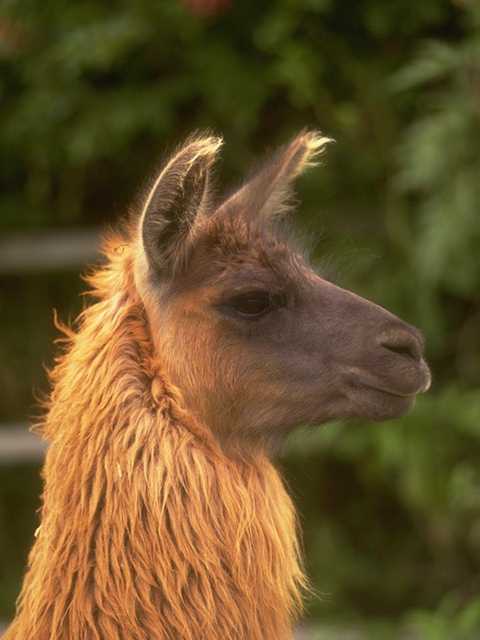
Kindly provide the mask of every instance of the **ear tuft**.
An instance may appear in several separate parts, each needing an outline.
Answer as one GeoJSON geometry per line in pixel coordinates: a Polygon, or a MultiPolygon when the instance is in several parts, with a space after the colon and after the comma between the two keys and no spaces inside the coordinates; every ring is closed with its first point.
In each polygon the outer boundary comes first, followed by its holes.
{"type": "Polygon", "coordinates": [[[298,156],[294,175],[296,176],[301,174],[307,169],[318,164],[316,161],[326,150],[326,145],[335,141],[332,139],[324,136],[318,131],[303,131],[291,144],[292,148],[298,145],[298,156]]]}

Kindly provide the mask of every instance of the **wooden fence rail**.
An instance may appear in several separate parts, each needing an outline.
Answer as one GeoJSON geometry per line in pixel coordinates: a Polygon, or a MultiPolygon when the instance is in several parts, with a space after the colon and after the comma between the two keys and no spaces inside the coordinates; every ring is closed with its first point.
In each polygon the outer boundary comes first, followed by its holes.
{"type": "Polygon", "coordinates": [[[12,464],[30,462],[41,462],[44,456],[46,449],[46,443],[34,434],[29,432],[26,425],[2,425],[0,428],[0,465],[12,464]]]}
{"type": "Polygon", "coordinates": [[[91,261],[95,260],[98,255],[100,232],[94,229],[87,230],[62,230],[32,233],[11,233],[0,237],[0,275],[54,270],[59,269],[63,270],[80,267],[91,261]]]}

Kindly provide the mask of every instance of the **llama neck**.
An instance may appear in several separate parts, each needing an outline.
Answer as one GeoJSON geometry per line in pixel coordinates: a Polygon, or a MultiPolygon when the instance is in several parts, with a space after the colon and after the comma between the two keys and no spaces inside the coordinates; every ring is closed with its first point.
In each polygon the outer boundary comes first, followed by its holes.
{"type": "Polygon", "coordinates": [[[42,429],[51,442],[44,470],[45,485],[40,532],[32,550],[16,618],[5,640],[60,639],[196,640],[202,636],[211,640],[276,638],[280,640],[291,637],[291,622],[300,610],[300,591],[305,581],[300,567],[294,508],[276,470],[263,454],[252,455],[248,460],[231,459],[215,446],[207,432],[182,411],[175,392],[160,379],[148,354],[148,337],[138,305],[113,296],[86,310],[79,333],[71,336],[71,346],[54,369],[51,405],[42,429]]]}

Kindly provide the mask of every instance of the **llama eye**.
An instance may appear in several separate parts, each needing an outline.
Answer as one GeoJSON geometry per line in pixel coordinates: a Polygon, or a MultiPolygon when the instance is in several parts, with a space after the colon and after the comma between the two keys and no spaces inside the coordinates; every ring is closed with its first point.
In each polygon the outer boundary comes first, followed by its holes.
{"type": "Polygon", "coordinates": [[[230,301],[229,305],[234,311],[243,316],[252,318],[261,316],[270,311],[273,305],[273,301],[269,292],[259,291],[257,292],[252,292],[240,295],[230,301]]]}

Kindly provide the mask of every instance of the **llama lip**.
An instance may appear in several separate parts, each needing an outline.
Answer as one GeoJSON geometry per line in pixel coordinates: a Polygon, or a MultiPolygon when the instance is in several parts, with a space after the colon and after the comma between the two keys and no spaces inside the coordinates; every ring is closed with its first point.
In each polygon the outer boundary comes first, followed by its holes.
{"type": "Polygon", "coordinates": [[[431,385],[431,375],[429,367],[423,358],[413,370],[404,371],[401,376],[396,376],[389,375],[384,379],[380,379],[376,376],[371,376],[369,372],[355,367],[350,368],[347,374],[347,379],[351,386],[358,389],[368,389],[399,398],[412,398],[421,393],[427,392],[431,385]]]}
{"type": "Polygon", "coordinates": [[[419,393],[423,393],[429,390],[431,386],[432,379],[431,372],[425,360],[422,360],[421,365],[425,376],[425,380],[423,385],[419,392],[419,393]]]}
{"type": "Polygon", "coordinates": [[[361,387],[386,394],[387,395],[392,396],[398,398],[403,398],[407,399],[415,397],[421,391],[409,393],[405,393],[380,386],[376,386],[368,384],[360,384],[361,387]]]}
{"type": "Polygon", "coordinates": [[[403,390],[389,386],[387,386],[380,384],[368,382],[356,382],[356,386],[361,387],[386,394],[386,395],[398,398],[413,398],[418,394],[426,392],[431,387],[431,375],[427,365],[425,364],[422,371],[424,375],[424,379],[415,389],[409,390],[403,390]]]}

